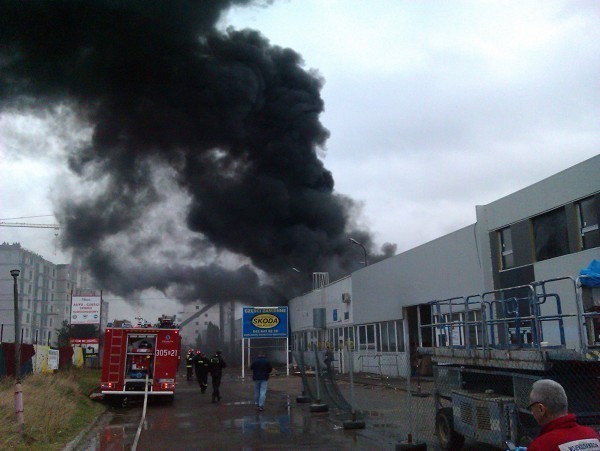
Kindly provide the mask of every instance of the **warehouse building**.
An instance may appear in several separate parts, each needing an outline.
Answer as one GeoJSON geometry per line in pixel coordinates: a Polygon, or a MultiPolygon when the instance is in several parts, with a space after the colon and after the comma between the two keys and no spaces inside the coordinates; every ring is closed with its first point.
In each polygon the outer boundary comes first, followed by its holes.
{"type": "MultiPolygon", "coordinates": [[[[329,283],[324,276],[316,277],[313,291],[290,300],[290,325],[294,350],[303,352],[305,360],[310,363],[328,346],[334,350],[336,369],[347,372],[345,348],[354,350],[354,370],[404,377],[418,363],[417,347],[435,345],[451,337],[423,333],[418,325],[428,322],[432,315],[430,301],[463,297],[565,276],[577,277],[581,269],[600,257],[600,156],[596,156],[526,188],[488,204],[476,207],[476,223],[405,252],[361,269],[342,279],[329,283]]],[[[563,304],[572,310],[576,304],[567,302],[572,293],[560,287],[563,304]]],[[[463,317],[463,312],[437,312],[449,320],[463,317]]],[[[470,321],[477,320],[481,312],[474,309],[468,313],[470,321]]],[[[576,327],[566,327],[567,340],[574,338],[576,327]]],[[[461,340],[462,329],[454,337],[455,343],[461,340]]],[[[555,339],[550,332],[547,340],[555,339]]]]}

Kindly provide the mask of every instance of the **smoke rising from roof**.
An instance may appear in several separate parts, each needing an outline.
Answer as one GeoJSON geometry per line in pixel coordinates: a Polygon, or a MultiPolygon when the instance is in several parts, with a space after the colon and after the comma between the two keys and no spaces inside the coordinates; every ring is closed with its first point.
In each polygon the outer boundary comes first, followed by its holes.
{"type": "MultiPolygon", "coordinates": [[[[303,286],[289,268],[300,267],[304,272],[329,271],[334,278],[357,268],[361,253],[348,243],[348,233],[369,248],[370,234],[353,228],[353,215],[358,207],[350,198],[334,193],[334,180],[317,155],[330,134],[318,120],[324,106],[320,94],[323,81],[316,73],[305,70],[300,55],[290,49],[273,46],[255,30],[217,32],[215,26],[223,9],[249,1],[40,0],[36,1],[4,1],[0,7],[0,108],[22,111],[66,104],[93,128],[91,142],[70,152],[69,165],[84,186],[95,187],[82,196],[63,196],[56,206],[56,214],[64,228],[63,245],[84,257],[100,287],[122,296],[151,287],[210,302],[246,299],[253,304],[280,303],[303,286]],[[184,264],[173,255],[159,259],[142,256],[137,246],[138,266],[119,254],[128,243],[121,242],[121,249],[111,244],[117,236],[134,236],[149,210],[160,207],[164,216],[175,222],[182,222],[197,235],[198,253],[209,245],[217,252],[237,253],[243,263],[232,269],[207,261],[184,264]],[[188,197],[185,217],[170,217],[168,192],[174,185],[188,197]],[[171,179],[156,178],[157,167],[170,171],[171,179]]],[[[395,247],[387,247],[385,255],[393,254],[395,247]]]]}

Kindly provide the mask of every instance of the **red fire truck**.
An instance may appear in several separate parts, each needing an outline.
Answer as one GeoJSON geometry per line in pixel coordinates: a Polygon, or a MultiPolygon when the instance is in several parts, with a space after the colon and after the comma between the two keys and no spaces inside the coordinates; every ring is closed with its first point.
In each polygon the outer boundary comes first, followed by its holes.
{"type": "Polygon", "coordinates": [[[174,324],[174,318],[163,315],[155,327],[133,327],[129,324],[124,327],[108,327],[105,331],[103,360],[101,382],[101,391],[105,400],[111,403],[122,405],[126,404],[129,397],[134,396],[144,395],[146,379],[148,376],[148,385],[147,390],[149,396],[161,396],[173,400],[176,382],[176,374],[180,359],[181,336],[178,329],[174,324]]]}

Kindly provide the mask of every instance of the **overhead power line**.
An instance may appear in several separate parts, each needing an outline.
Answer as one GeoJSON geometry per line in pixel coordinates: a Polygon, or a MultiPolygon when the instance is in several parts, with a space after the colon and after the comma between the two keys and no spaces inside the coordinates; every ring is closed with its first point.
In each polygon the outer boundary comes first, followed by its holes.
{"type": "Polygon", "coordinates": [[[0,227],[15,227],[38,228],[46,228],[59,229],[62,227],[58,224],[46,224],[24,223],[18,223],[4,222],[0,222],[0,227]]]}
{"type": "Polygon", "coordinates": [[[51,217],[55,215],[47,214],[49,215],[45,215],[27,216],[18,217],[8,218],[0,218],[0,221],[14,220],[21,219],[26,219],[44,217],[51,217]]]}

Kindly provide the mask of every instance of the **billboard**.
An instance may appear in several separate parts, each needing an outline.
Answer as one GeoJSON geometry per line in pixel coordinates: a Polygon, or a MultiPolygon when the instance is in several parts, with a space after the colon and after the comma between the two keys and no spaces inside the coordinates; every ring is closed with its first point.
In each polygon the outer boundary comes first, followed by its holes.
{"type": "Polygon", "coordinates": [[[101,296],[79,296],[73,295],[71,305],[71,325],[86,324],[100,324],[101,296]]]}
{"type": "Polygon", "coordinates": [[[242,319],[242,338],[286,338],[288,335],[288,306],[280,307],[244,307],[242,319]]]}

